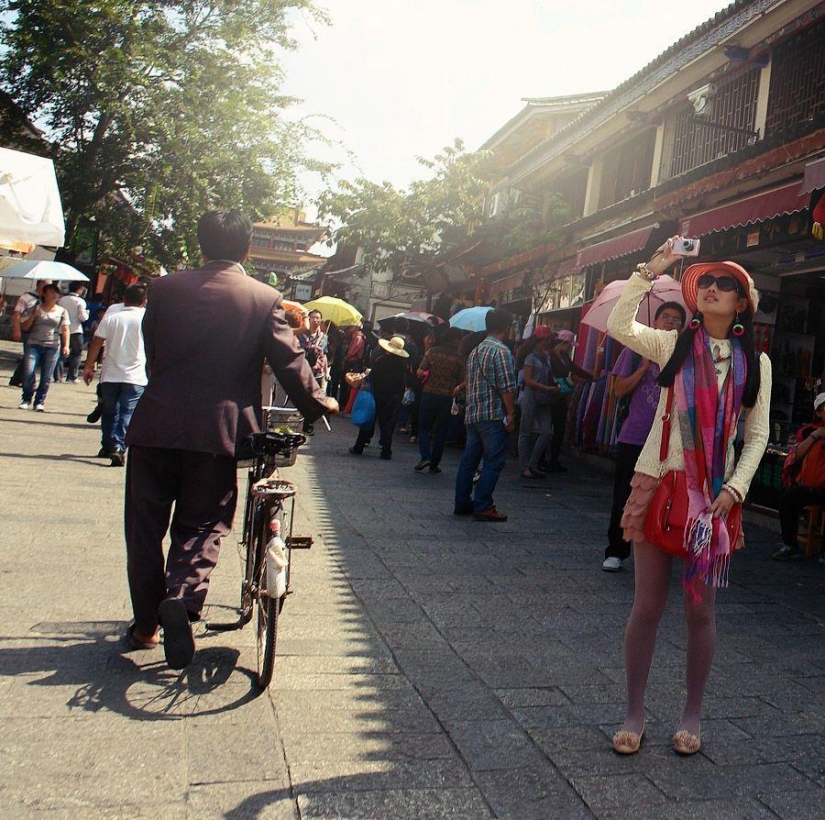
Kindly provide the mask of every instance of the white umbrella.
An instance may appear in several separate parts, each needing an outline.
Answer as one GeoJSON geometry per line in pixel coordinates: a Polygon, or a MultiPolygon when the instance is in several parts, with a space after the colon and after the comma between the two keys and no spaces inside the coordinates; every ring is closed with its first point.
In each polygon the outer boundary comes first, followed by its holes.
{"type": "Polygon", "coordinates": [[[70,265],[58,262],[39,260],[23,260],[7,258],[3,258],[0,267],[0,277],[7,279],[49,280],[56,281],[89,281],[89,277],[70,265]]]}
{"type": "MultiPolygon", "coordinates": [[[[682,295],[681,284],[665,273],[655,280],[651,289],[642,300],[636,318],[641,323],[652,326],[657,308],[666,302],[675,302],[685,307],[684,299],[682,295]]],[[[627,280],[617,280],[606,285],[586,314],[582,317],[581,322],[602,332],[606,332],[608,319],[626,284],[627,280]]]]}
{"type": "Polygon", "coordinates": [[[18,242],[61,247],[65,238],[65,228],[62,207],[53,162],[49,159],[5,148],[0,148],[0,236],[18,242]]]}

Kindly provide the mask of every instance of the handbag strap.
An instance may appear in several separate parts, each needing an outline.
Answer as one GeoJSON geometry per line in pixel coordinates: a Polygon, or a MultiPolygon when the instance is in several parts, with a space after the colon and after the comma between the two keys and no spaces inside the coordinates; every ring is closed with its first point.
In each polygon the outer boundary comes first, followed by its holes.
{"type": "Polygon", "coordinates": [[[660,446],[660,462],[666,462],[668,454],[672,422],[673,388],[672,386],[668,389],[668,394],[666,402],[665,413],[662,417],[663,426],[662,429],[662,436],[660,446]]]}

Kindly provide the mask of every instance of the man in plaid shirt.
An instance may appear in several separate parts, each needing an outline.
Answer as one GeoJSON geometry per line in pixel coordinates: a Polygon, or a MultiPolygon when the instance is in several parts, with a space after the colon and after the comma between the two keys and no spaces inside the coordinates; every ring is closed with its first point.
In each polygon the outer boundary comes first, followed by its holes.
{"type": "Polygon", "coordinates": [[[486,315],[487,338],[469,355],[466,366],[466,384],[467,402],[465,420],[467,432],[466,445],[456,477],[456,491],[454,513],[458,515],[472,515],[476,520],[498,522],[507,521],[507,515],[497,511],[493,501],[493,493],[505,462],[508,444],[508,435],[514,428],[516,378],[513,356],[503,341],[509,333],[513,320],[512,314],[502,309],[494,309],[486,315]],[[483,465],[473,498],[473,476],[483,458],[483,465]]]}

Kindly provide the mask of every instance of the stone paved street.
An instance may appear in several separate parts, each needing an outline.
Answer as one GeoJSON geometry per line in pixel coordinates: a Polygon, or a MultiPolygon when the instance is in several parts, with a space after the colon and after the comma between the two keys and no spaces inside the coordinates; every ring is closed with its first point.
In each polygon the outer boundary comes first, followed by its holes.
{"type": "MultiPolygon", "coordinates": [[[[642,819],[651,818],[817,818],[825,816],[825,568],[813,560],[781,565],[768,558],[778,538],[775,521],[748,514],[748,551],[733,562],[731,588],[719,594],[719,648],[706,699],[702,753],[688,760],[677,757],[669,745],[683,699],[685,637],[677,572],[661,630],[649,691],[647,733],[639,755],[620,759],[608,744],[623,714],[622,634],[633,593],[632,565],[616,575],[600,571],[612,478],[591,459],[566,458],[571,472],[542,482],[522,482],[512,461],[502,477],[496,502],[511,520],[494,525],[452,516],[453,481],[459,453],[448,449],[441,476],[413,472],[418,450],[398,435],[392,462],[380,461],[373,446],[360,459],[347,453],[355,432],[348,419],[335,420],[332,435],[321,427],[286,476],[301,486],[297,532],[315,535],[315,547],[296,556],[291,596],[280,621],[274,682],[264,695],[255,690],[253,632],[215,633],[198,624],[196,662],[181,675],[165,668],[162,651],[127,652],[119,639],[130,618],[121,527],[124,472],[97,458],[100,430],[86,423],[95,391],[83,385],[53,385],[44,414],[18,410],[19,391],[6,386],[18,347],[2,341],[0,348],[0,480],[3,525],[0,564],[0,818],[228,818],[383,818],[642,819]]],[[[229,619],[237,599],[241,568],[233,532],[214,577],[206,618],[229,619]]]]}

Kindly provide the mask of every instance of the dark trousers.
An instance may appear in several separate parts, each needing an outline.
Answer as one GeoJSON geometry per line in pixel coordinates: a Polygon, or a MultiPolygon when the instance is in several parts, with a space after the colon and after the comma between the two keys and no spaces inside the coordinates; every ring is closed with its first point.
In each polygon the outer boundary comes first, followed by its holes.
{"type": "Polygon", "coordinates": [[[567,402],[562,396],[553,400],[551,404],[551,411],[553,427],[553,433],[550,445],[550,457],[551,463],[557,463],[561,454],[566,428],[568,409],[567,402]]]}
{"type": "Polygon", "coordinates": [[[70,334],[69,354],[66,358],[66,364],[67,370],[66,375],[67,379],[73,381],[77,379],[83,351],[83,333],[79,332],[70,334]]]}
{"type": "Polygon", "coordinates": [[[127,572],[137,632],[151,635],[158,626],[157,611],[161,602],[168,598],[181,599],[193,620],[199,616],[207,594],[210,573],[217,562],[221,539],[230,532],[237,502],[236,462],[233,458],[183,450],[131,446],[127,463],[125,510],[125,530],[127,553],[127,572]],[[168,528],[171,542],[165,565],[162,544],[168,528]]]}
{"type": "Polygon", "coordinates": [[[392,447],[392,439],[401,403],[402,395],[394,393],[374,393],[376,408],[376,418],[373,424],[367,428],[359,428],[359,432],[353,449],[359,453],[363,452],[366,443],[371,440],[374,434],[376,422],[380,430],[379,443],[382,454],[391,455],[392,447]]]}
{"type": "Polygon", "coordinates": [[[625,560],[630,556],[631,548],[631,543],[624,540],[620,523],[624,507],[631,492],[630,483],[634,473],[636,463],[643,446],[619,443],[616,457],[612,506],[608,534],[609,545],[605,550],[605,558],[614,557],[625,560]]]}
{"type": "Polygon", "coordinates": [[[798,549],[798,529],[799,517],[804,507],[813,504],[825,504],[825,488],[812,488],[800,486],[795,486],[785,490],[780,497],[778,510],[783,543],[794,549],[798,549]]]}
{"type": "Polygon", "coordinates": [[[418,421],[418,433],[420,454],[422,459],[429,460],[432,466],[438,466],[442,457],[451,415],[452,397],[422,392],[418,421]]]}

